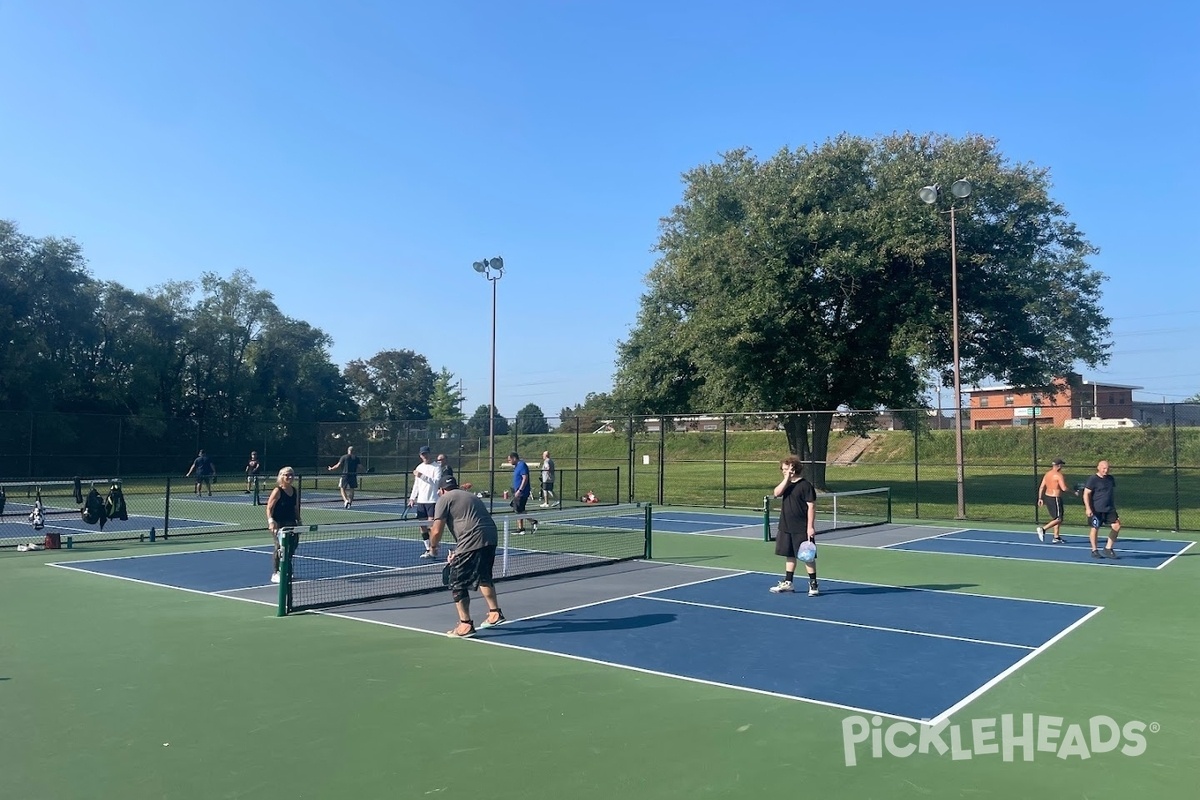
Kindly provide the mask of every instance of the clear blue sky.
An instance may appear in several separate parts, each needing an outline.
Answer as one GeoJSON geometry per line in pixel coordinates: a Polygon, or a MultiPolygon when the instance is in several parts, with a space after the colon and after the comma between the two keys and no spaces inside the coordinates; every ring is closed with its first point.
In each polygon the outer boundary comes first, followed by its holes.
{"type": "Polygon", "coordinates": [[[1028,2],[931,4],[778,2],[390,1],[0,0],[0,218],[15,220],[28,235],[74,236],[85,250],[93,275],[141,291],[165,280],[247,268],[285,311],[330,333],[338,364],[393,348],[410,348],[462,379],[467,413],[489,400],[491,291],[471,262],[500,254],[509,268],[499,286],[497,406],[508,417],[532,401],[549,416],[611,385],[615,347],[633,325],[661,218],[681,199],[681,173],[742,145],[767,158],[781,147],[817,144],[844,131],[869,136],[905,130],[994,136],[1009,159],[1051,168],[1054,194],[1102,253],[1091,263],[1110,277],[1103,294],[1115,335],[1112,362],[1090,379],[1145,386],[1139,398],[1178,400],[1200,391],[1197,164],[1200,15],[1194,2],[1117,4],[1028,2]]]}

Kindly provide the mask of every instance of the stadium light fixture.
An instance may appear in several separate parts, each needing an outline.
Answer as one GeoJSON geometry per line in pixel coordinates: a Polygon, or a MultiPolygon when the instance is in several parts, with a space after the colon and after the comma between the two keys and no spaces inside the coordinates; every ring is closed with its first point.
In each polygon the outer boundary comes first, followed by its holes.
{"type": "MultiPolygon", "coordinates": [[[[964,454],[963,439],[959,336],[956,224],[955,214],[957,209],[953,202],[947,212],[950,218],[951,248],[952,335],[952,348],[955,406],[955,447],[956,457],[957,519],[966,519],[964,454]]],[[[973,188],[970,182],[964,179],[954,181],[950,188],[951,195],[957,200],[964,200],[970,196],[973,188]]],[[[931,205],[937,202],[939,191],[937,183],[918,190],[918,198],[925,203],[931,205]]]]}
{"type": "Polygon", "coordinates": [[[491,283],[492,289],[491,367],[491,391],[489,409],[489,510],[494,510],[495,482],[495,399],[496,375],[497,283],[504,275],[504,263],[502,258],[496,257],[474,262],[472,266],[475,271],[481,274],[491,283]]]}

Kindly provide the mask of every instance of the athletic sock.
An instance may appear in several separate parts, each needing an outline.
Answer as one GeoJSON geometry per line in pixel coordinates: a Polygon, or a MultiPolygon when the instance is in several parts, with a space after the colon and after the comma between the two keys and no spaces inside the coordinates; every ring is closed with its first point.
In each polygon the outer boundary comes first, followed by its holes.
{"type": "Polygon", "coordinates": [[[789,583],[793,581],[794,577],[794,571],[785,571],[785,581],[789,582],[789,583]]]}

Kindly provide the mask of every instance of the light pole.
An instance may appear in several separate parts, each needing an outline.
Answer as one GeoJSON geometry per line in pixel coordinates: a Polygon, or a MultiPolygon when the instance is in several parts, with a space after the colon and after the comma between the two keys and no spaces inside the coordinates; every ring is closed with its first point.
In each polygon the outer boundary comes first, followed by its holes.
{"type": "MultiPolygon", "coordinates": [[[[965,493],[964,489],[965,477],[964,465],[961,385],[959,343],[958,298],[957,278],[955,205],[953,201],[948,212],[950,218],[951,246],[952,337],[952,348],[955,404],[955,449],[956,457],[957,519],[966,519],[965,493]]],[[[951,185],[950,191],[955,200],[965,200],[971,193],[973,187],[969,181],[960,178],[951,185]]],[[[940,187],[936,184],[919,189],[918,196],[924,203],[932,205],[937,201],[940,187]]]]}
{"type": "Polygon", "coordinates": [[[473,269],[484,276],[491,283],[492,289],[491,371],[491,391],[489,409],[489,510],[494,510],[495,480],[495,413],[496,361],[496,339],[497,321],[496,288],[498,280],[503,277],[504,269],[503,259],[499,257],[473,262],[473,269]]]}

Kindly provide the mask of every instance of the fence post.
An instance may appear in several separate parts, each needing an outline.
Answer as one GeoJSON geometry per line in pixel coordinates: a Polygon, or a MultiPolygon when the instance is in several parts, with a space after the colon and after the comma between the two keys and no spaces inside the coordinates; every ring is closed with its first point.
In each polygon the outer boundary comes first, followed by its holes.
{"type": "Polygon", "coordinates": [[[1177,404],[1173,403],[1171,407],[1172,412],[1171,417],[1172,456],[1174,491],[1174,501],[1175,523],[1174,530],[1179,531],[1181,527],[1179,480],[1178,435],[1176,420],[1177,404]]]}
{"type": "MultiPolygon", "coordinates": [[[[1038,426],[1036,413],[1037,409],[1035,406],[1031,411],[1032,437],[1032,466],[1035,495],[1040,484],[1039,480],[1038,457],[1038,447],[1037,432],[1038,426]]],[[[1041,507],[1039,503],[1034,503],[1034,521],[1035,525],[1040,523],[1040,513],[1041,507]]]]}
{"type": "MultiPolygon", "coordinates": [[[[914,424],[914,518],[920,519],[919,506],[919,489],[920,485],[919,476],[919,442],[920,424],[914,424]]],[[[936,418],[940,419],[940,415],[936,418]]]]}

